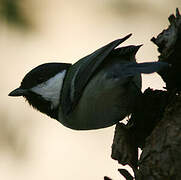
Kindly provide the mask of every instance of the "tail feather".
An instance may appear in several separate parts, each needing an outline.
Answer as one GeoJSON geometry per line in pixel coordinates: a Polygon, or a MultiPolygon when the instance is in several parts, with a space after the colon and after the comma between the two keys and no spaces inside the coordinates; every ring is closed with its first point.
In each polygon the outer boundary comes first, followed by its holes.
{"type": "Polygon", "coordinates": [[[122,66],[122,68],[121,72],[123,76],[127,77],[131,76],[135,76],[137,74],[142,74],[140,73],[148,74],[161,71],[165,69],[166,70],[170,67],[168,63],[164,62],[153,62],[137,63],[133,63],[135,62],[131,63],[124,64],[124,66],[122,66]]]}

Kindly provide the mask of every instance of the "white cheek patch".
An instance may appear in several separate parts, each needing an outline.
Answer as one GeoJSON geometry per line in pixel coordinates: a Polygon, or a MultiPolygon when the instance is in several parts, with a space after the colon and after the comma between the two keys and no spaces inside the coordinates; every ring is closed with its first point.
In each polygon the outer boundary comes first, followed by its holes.
{"type": "Polygon", "coordinates": [[[61,89],[62,89],[63,82],[66,72],[66,70],[63,70],[63,71],[57,74],[56,75],[45,82],[42,83],[32,88],[31,90],[37,94],[41,95],[42,97],[48,101],[50,101],[52,104],[52,109],[57,107],[59,103],[61,89]]]}

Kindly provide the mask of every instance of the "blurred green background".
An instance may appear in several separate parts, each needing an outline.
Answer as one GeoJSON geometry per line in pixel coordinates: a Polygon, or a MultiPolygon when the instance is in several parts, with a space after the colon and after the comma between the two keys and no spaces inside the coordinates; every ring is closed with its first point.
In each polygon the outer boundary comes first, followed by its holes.
{"type": "MultiPolygon", "coordinates": [[[[0,179],[13,180],[73,180],[101,180],[105,174],[115,179],[121,179],[116,169],[121,166],[111,159],[111,146],[113,137],[114,127],[107,128],[102,130],[83,132],[74,131],[66,128],[57,122],[34,110],[25,102],[23,98],[14,98],[8,97],[8,93],[19,85],[22,79],[27,72],[39,64],[47,62],[74,62],[103,45],[117,38],[133,33],[133,36],[123,45],[134,44],[144,44],[137,54],[137,58],[139,62],[156,60],[158,55],[156,48],[150,41],[151,37],[155,36],[168,26],[168,22],[167,18],[171,13],[175,13],[175,7],[181,7],[181,0],[160,0],[156,1],[132,0],[70,0],[66,1],[60,0],[0,0],[0,61],[1,65],[0,76],[1,80],[0,107],[0,179]]],[[[143,77],[143,90],[148,87],[161,88],[164,84],[156,74],[143,77]]]]}

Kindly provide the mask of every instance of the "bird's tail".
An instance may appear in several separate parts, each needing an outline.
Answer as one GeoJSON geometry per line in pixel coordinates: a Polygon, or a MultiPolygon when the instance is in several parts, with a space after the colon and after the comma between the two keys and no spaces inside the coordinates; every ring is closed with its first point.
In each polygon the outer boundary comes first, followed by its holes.
{"type": "Polygon", "coordinates": [[[170,65],[168,63],[164,62],[151,62],[139,63],[132,62],[124,64],[124,66],[122,66],[121,72],[123,76],[127,77],[131,76],[135,76],[137,74],[142,74],[140,73],[148,74],[156,72],[165,71],[167,71],[169,69],[170,65]]]}

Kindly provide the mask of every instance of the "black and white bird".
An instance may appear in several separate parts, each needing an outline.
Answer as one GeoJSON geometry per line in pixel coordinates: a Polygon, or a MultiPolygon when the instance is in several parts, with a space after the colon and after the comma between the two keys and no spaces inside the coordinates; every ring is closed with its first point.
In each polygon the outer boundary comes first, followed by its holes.
{"type": "Polygon", "coordinates": [[[20,87],[11,92],[8,96],[23,96],[29,103],[31,105],[38,110],[57,120],[65,126],[77,130],[86,130],[104,128],[115,124],[132,113],[140,96],[141,90],[141,73],[154,73],[169,67],[167,63],[159,62],[136,63],[135,54],[141,46],[132,46],[134,45],[119,48],[115,48],[129,38],[131,33],[123,38],[114,41],[97,50],[91,54],[81,59],[74,64],[60,63],[48,63],[40,65],[29,72],[22,81],[20,87]]]}

